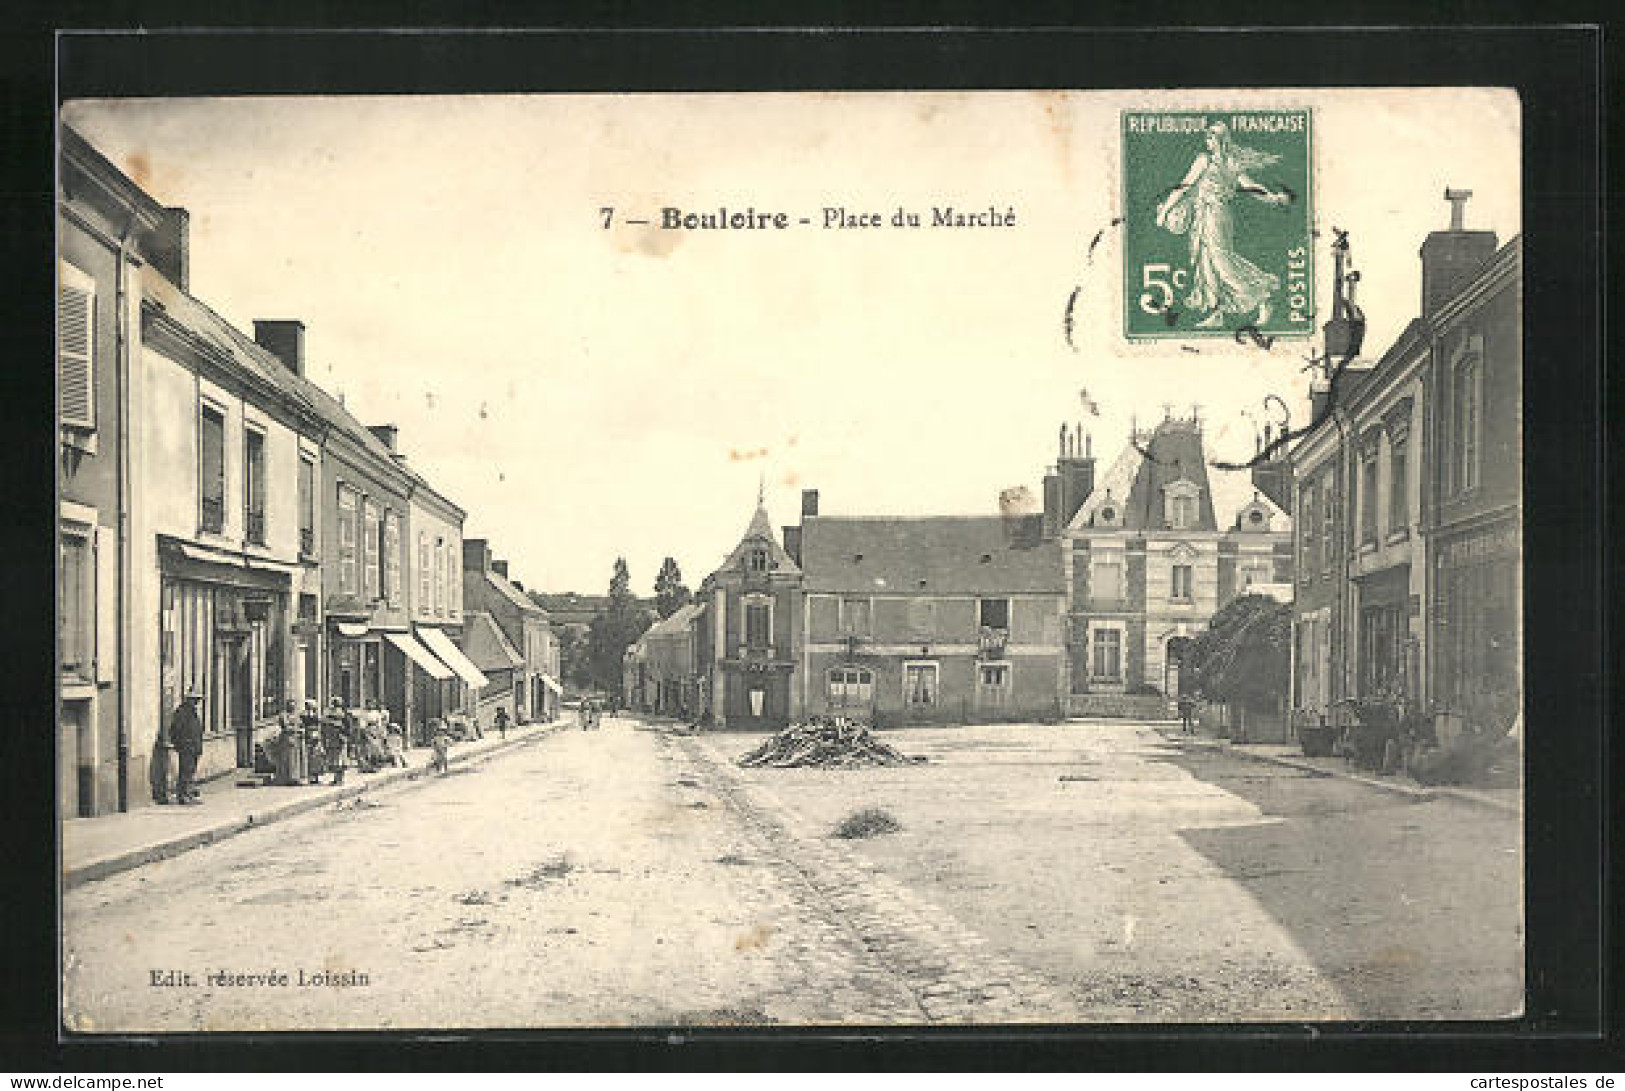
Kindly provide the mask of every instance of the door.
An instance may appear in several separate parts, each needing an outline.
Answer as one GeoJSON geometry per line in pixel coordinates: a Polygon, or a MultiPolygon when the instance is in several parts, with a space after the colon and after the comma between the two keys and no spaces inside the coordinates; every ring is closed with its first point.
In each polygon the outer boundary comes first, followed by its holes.
{"type": "Polygon", "coordinates": [[[235,761],[238,768],[251,768],[253,764],[252,704],[253,700],[251,665],[248,642],[243,636],[220,639],[216,645],[214,693],[217,708],[206,717],[217,729],[229,731],[235,736],[235,761]]]}

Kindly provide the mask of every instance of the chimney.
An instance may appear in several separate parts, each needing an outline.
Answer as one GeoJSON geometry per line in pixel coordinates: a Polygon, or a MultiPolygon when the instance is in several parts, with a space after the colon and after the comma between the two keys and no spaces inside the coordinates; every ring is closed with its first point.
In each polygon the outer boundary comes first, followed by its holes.
{"type": "Polygon", "coordinates": [[[463,568],[469,571],[484,572],[492,568],[492,556],[488,540],[479,538],[469,539],[465,538],[463,542],[463,568]]]}
{"type": "Polygon", "coordinates": [[[393,453],[397,451],[398,426],[391,424],[369,426],[369,431],[386,447],[393,453]]]}
{"type": "Polygon", "coordinates": [[[802,528],[798,526],[782,526],[784,548],[797,565],[801,565],[801,554],[802,528]]]}
{"type": "Polygon", "coordinates": [[[1494,254],[1499,240],[1493,231],[1472,231],[1465,228],[1465,205],[1473,191],[1446,188],[1443,198],[1452,205],[1450,230],[1432,232],[1425,239],[1420,250],[1422,269],[1421,316],[1428,318],[1453,295],[1466,279],[1494,254]]]}
{"type": "Polygon", "coordinates": [[[490,562],[490,569],[503,578],[508,579],[509,566],[507,560],[502,560],[492,559],[490,562]]]}
{"type": "Polygon", "coordinates": [[[279,358],[293,373],[302,377],[305,373],[304,341],[305,327],[300,320],[254,320],[254,338],[256,343],[279,358]]]}
{"type": "MultiPolygon", "coordinates": [[[[1080,443],[1081,423],[1065,448],[1068,453],[1058,460],[1055,472],[1059,479],[1057,502],[1054,507],[1058,532],[1067,526],[1093,490],[1095,478],[1095,461],[1092,455],[1092,438],[1084,437],[1080,443]]],[[[1046,515],[1052,509],[1048,501],[1049,484],[1046,478],[1046,515]]]]}
{"type": "Polygon", "coordinates": [[[801,496],[801,518],[817,517],[819,513],[819,493],[817,489],[803,489],[801,496]]]}
{"type": "Polygon", "coordinates": [[[145,239],[146,257],[155,268],[183,291],[189,291],[189,213],[184,207],[164,208],[162,217],[157,227],[145,239]]]}

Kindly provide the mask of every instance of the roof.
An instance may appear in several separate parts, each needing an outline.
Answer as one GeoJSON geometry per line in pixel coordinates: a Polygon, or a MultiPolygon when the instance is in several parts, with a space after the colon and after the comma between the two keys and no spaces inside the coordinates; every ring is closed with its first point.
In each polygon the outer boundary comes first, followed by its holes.
{"type": "Polygon", "coordinates": [[[1042,539],[1042,514],[1012,516],[860,517],[804,517],[801,549],[806,590],[830,592],[1049,593],[1064,593],[1060,544],[1042,539]]]}
{"type": "Polygon", "coordinates": [[[490,586],[503,598],[516,608],[531,614],[546,616],[546,612],[526,594],[513,585],[511,581],[492,569],[485,569],[482,574],[490,586]]]}
{"type": "Polygon", "coordinates": [[[738,567],[747,549],[754,547],[768,549],[770,570],[781,573],[795,573],[800,571],[799,566],[778,541],[764,504],[759,502],[742,538],[724,561],[719,570],[738,567]]]}
{"type": "Polygon", "coordinates": [[[1127,498],[1123,513],[1123,526],[1130,530],[1164,529],[1167,525],[1164,509],[1164,489],[1180,481],[1187,481],[1198,487],[1198,519],[1196,525],[1183,529],[1209,531],[1217,530],[1201,435],[1199,426],[1189,421],[1165,420],[1156,427],[1145,447],[1137,452],[1140,464],[1127,498]]]}
{"type": "Polygon", "coordinates": [[[478,611],[465,612],[463,633],[460,642],[463,652],[481,671],[492,670],[506,670],[524,666],[525,660],[488,613],[478,611]]]}
{"type": "Polygon", "coordinates": [[[680,607],[670,616],[655,623],[642,635],[645,640],[651,637],[684,637],[696,617],[704,611],[704,604],[691,603],[680,607]]]}

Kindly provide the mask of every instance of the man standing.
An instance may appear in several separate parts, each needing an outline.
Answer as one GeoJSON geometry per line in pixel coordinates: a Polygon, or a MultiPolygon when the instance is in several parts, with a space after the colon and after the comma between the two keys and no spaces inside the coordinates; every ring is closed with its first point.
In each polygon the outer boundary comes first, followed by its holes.
{"type": "Polygon", "coordinates": [[[169,789],[173,748],[171,744],[167,724],[160,723],[155,739],[150,761],[149,772],[150,788],[154,803],[165,806],[170,802],[169,789]]]}
{"type": "Polygon", "coordinates": [[[171,719],[168,730],[169,742],[176,752],[178,760],[178,773],[175,792],[177,804],[197,805],[202,802],[194,784],[195,773],[202,746],[203,730],[199,709],[202,694],[192,691],[187,693],[171,719]]]}
{"type": "Polygon", "coordinates": [[[509,723],[509,719],[505,707],[499,706],[494,717],[494,725],[502,739],[506,739],[506,733],[509,723]]]}

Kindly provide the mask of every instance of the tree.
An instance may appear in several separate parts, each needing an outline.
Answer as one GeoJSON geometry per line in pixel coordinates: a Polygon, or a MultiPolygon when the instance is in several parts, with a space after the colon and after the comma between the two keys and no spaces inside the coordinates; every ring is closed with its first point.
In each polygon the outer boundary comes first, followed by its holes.
{"type": "Polygon", "coordinates": [[[663,562],[654,584],[657,613],[662,620],[668,618],[683,606],[691,602],[693,597],[692,592],[683,584],[681,571],[674,558],[667,556],[663,562]]]}
{"type": "Polygon", "coordinates": [[[591,680],[597,687],[610,692],[619,693],[622,685],[622,663],[626,649],[638,639],[649,626],[651,620],[648,611],[643,608],[632,594],[629,570],[624,558],[617,557],[609,586],[608,604],[605,609],[591,620],[588,631],[588,664],[591,680]]]}
{"type": "Polygon", "coordinates": [[[1291,634],[1291,608],[1265,595],[1251,594],[1238,597],[1214,615],[1207,628],[1194,639],[1183,654],[1182,682],[1187,672],[1194,676],[1196,692],[1207,699],[1257,709],[1271,708],[1286,695],[1289,679],[1291,634]]]}

